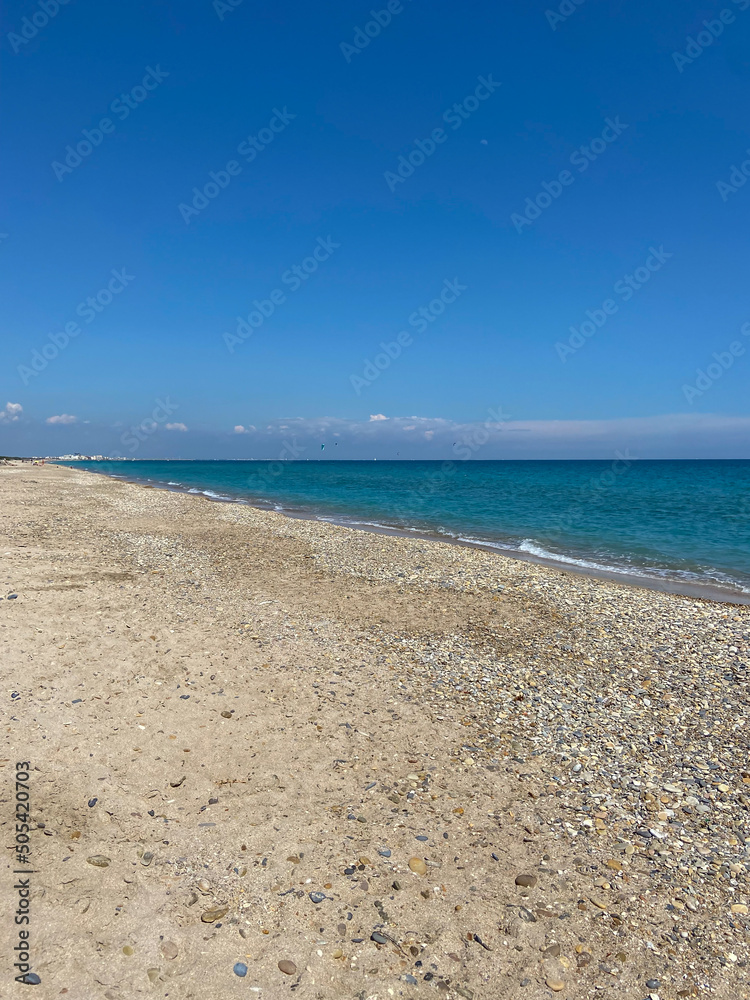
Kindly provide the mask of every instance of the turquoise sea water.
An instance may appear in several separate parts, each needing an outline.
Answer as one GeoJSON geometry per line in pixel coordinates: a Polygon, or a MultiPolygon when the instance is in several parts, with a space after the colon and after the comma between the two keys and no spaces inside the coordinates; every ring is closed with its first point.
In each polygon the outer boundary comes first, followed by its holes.
{"type": "Polygon", "coordinates": [[[750,596],[750,461],[624,461],[478,461],[424,462],[413,461],[337,462],[138,461],[69,463],[90,470],[234,502],[244,502],[362,527],[384,527],[488,545],[510,554],[564,564],[595,572],[616,572],[643,577],[645,581],[677,581],[684,585],[718,586],[750,596]]]}

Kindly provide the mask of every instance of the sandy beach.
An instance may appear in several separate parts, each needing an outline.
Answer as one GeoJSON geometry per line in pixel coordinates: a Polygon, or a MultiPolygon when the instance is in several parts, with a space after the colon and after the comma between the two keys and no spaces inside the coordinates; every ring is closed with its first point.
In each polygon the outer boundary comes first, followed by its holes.
{"type": "MultiPolygon", "coordinates": [[[[144,487],[65,467],[0,467],[2,562],[0,613],[4,706],[2,828],[6,857],[1,891],[3,952],[11,955],[24,928],[39,997],[198,997],[411,998],[602,998],[750,997],[750,708],[748,704],[750,608],[640,589],[439,542],[382,535],[144,487]],[[14,847],[14,768],[29,762],[29,861],[19,862],[14,847]],[[18,863],[31,866],[29,924],[16,923],[18,863]]],[[[27,996],[7,961],[0,996],[27,996]]]]}

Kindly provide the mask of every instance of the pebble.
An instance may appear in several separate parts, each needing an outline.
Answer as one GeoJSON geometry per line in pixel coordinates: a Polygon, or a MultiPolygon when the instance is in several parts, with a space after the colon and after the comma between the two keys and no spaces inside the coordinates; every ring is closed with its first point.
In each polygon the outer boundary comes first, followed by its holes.
{"type": "Polygon", "coordinates": [[[292,976],[297,973],[297,968],[294,962],[290,960],[282,960],[278,962],[279,970],[286,975],[292,976]]]}
{"type": "Polygon", "coordinates": [[[417,835],[416,838],[419,841],[426,842],[428,839],[428,837],[424,835],[417,835]]]}
{"type": "Polygon", "coordinates": [[[173,960],[177,957],[178,951],[177,945],[170,941],[166,941],[161,944],[160,949],[162,955],[168,960],[173,960]]]}
{"type": "Polygon", "coordinates": [[[156,983],[159,977],[160,969],[158,968],[149,968],[147,971],[147,977],[151,983],[156,983]]]}
{"type": "Polygon", "coordinates": [[[658,989],[661,984],[660,980],[656,979],[650,979],[645,982],[646,987],[650,990],[658,989]]]}
{"type": "Polygon", "coordinates": [[[88,800],[88,807],[91,808],[95,806],[98,800],[96,797],[94,797],[88,800]]]}
{"type": "Polygon", "coordinates": [[[150,851],[145,851],[141,859],[141,863],[144,867],[148,867],[151,863],[154,857],[154,853],[150,851]]]}
{"type": "Polygon", "coordinates": [[[427,871],[427,866],[424,860],[418,857],[412,857],[409,861],[409,867],[411,871],[419,875],[425,875],[427,871]]]}
{"type": "Polygon", "coordinates": [[[562,991],[565,987],[565,983],[561,980],[553,978],[546,978],[546,985],[554,992],[558,992],[562,991]]]}
{"type": "Polygon", "coordinates": [[[18,598],[18,594],[14,594],[16,593],[8,595],[7,599],[10,600],[14,600],[18,598]]]}
{"type": "Polygon", "coordinates": [[[247,965],[241,962],[237,962],[233,968],[234,974],[241,978],[243,978],[247,975],[248,969],[247,965]]]}
{"type": "Polygon", "coordinates": [[[213,908],[206,911],[201,915],[202,922],[211,923],[221,919],[228,911],[228,907],[219,907],[217,908],[213,908]]]}
{"type": "Polygon", "coordinates": [[[309,897],[312,902],[317,905],[321,903],[328,898],[324,893],[317,891],[309,893],[309,897]]]}
{"type": "Polygon", "coordinates": [[[382,934],[378,932],[373,932],[371,935],[371,939],[377,943],[384,944],[388,944],[388,939],[382,934]]]}
{"type": "Polygon", "coordinates": [[[533,888],[538,884],[538,879],[535,875],[529,874],[520,874],[516,876],[515,881],[516,886],[529,888],[533,888]]]}
{"type": "Polygon", "coordinates": [[[95,855],[87,858],[87,863],[97,867],[107,867],[111,864],[111,859],[105,856],[101,855],[95,855]]]}
{"type": "Polygon", "coordinates": [[[32,972],[26,974],[23,978],[24,984],[33,985],[38,985],[41,983],[41,979],[38,974],[32,972]]]}
{"type": "Polygon", "coordinates": [[[391,857],[391,850],[386,848],[383,848],[378,850],[378,854],[383,857],[387,858],[391,857]]]}
{"type": "Polygon", "coordinates": [[[221,711],[221,716],[226,719],[231,719],[232,717],[232,713],[228,711],[221,711]]]}

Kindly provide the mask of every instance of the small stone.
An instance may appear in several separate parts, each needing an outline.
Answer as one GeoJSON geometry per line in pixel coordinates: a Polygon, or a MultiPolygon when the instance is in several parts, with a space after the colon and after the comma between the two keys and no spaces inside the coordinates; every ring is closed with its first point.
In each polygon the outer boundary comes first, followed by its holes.
{"type": "Polygon", "coordinates": [[[731,912],[734,914],[748,914],[748,906],[744,904],[733,904],[731,907],[731,912]]]}
{"type": "Polygon", "coordinates": [[[428,840],[428,837],[423,835],[417,835],[416,838],[418,841],[425,842],[428,840]]]}
{"type": "Polygon", "coordinates": [[[383,857],[387,858],[391,857],[391,850],[386,848],[383,848],[378,850],[378,854],[383,857]]]}
{"type": "Polygon", "coordinates": [[[205,894],[209,894],[211,891],[211,885],[206,879],[202,879],[197,882],[197,887],[201,893],[205,894]]]}
{"type": "Polygon", "coordinates": [[[607,901],[600,897],[595,897],[591,896],[591,902],[597,907],[603,910],[607,910],[609,905],[607,901]]]}
{"type": "Polygon", "coordinates": [[[565,983],[561,980],[552,978],[546,978],[546,985],[554,992],[558,992],[562,991],[565,987],[565,983]]]}
{"type": "Polygon", "coordinates": [[[158,968],[149,968],[147,971],[148,980],[152,983],[156,983],[159,977],[160,969],[158,968]]]}
{"type": "Polygon", "coordinates": [[[297,973],[297,968],[294,962],[289,960],[282,960],[278,962],[278,969],[286,975],[292,976],[297,973]]]}
{"type": "Polygon", "coordinates": [[[41,979],[38,974],[31,972],[24,975],[22,980],[24,984],[33,985],[38,985],[41,983],[41,979]]]}
{"type": "Polygon", "coordinates": [[[95,855],[87,858],[87,863],[97,867],[107,867],[111,864],[111,859],[105,856],[101,855],[95,855]]]}
{"type": "Polygon", "coordinates": [[[241,962],[238,962],[234,965],[233,970],[234,974],[241,978],[243,978],[247,975],[248,969],[247,965],[241,962]]]}
{"type": "Polygon", "coordinates": [[[213,805],[218,804],[219,800],[215,797],[211,797],[213,798],[209,798],[208,803],[209,805],[213,805]]]}
{"type": "Polygon", "coordinates": [[[427,871],[427,867],[423,859],[416,857],[412,857],[409,861],[409,867],[411,871],[419,875],[425,875],[427,871]]]}
{"type": "Polygon", "coordinates": [[[651,990],[657,989],[661,986],[660,980],[654,979],[648,979],[645,984],[647,988],[651,990]]]}
{"type": "Polygon", "coordinates": [[[370,866],[371,862],[369,858],[365,856],[363,856],[359,858],[359,863],[364,866],[370,866]]]}
{"type": "Polygon", "coordinates": [[[122,948],[122,953],[127,956],[131,956],[134,954],[134,950],[131,946],[127,945],[122,948]]]}
{"type": "Polygon", "coordinates": [[[542,956],[545,958],[555,958],[561,955],[561,947],[559,943],[554,943],[542,950],[542,956]]]}
{"type": "Polygon", "coordinates": [[[226,719],[231,719],[233,714],[229,711],[221,711],[221,716],[226,719]]]}
{"type": "Polygon", "coordinates": [[[392,884],[392,888],[397,891],[401,890],[402,886],[401,883],[397,880],[395,880],[392,884]]]}
{"type": "Polygon", "coordinates": [[[178,951],[177,945],[170,941],[166,941],[161,944],[160,950],[163,956],[168,960],[173,960],[177,957],[178,951]]]}
{"type": "Polygon", "coordinates": [[[346,931],[346,925],[343,923],[339,923],[337,926],[337,930],[340,935],[345,935],[346,931]]]}
{"type": "Polygon", "coordinates": [[[206,911],[201,915],[202,922],[211,923],[221,919],[221,918],[225,916],[228,911],[228,907],[219,907],[217,908],[213,908],[206,911]]]}
{"type": "Polygon", "coordinates": [[[170,787],[175,788],[180,787],[185,780],[185,775],[184,775],[175,781],[170,781],[170,787]]]}
{"type": "Polygon", "coordinates": [[[98,800],[95,796],[89,800],[88,801],[88,806],[89,808],[93,808],[96,804],[98,800]]]}
{"type": "Polygon", "coordinates": [[[524,907],[519,907],[519,914],[522,920],[528,923],[532,923],[536,922],[536,917],[531,911],[524,907]]]}
{"type": "Polygon", "coordinates": [[[388,944],[388,939],[382,934],[378,932],[373,932],[371,936],[371,940],[375,941],[377,943],[384,944],[388,944]]]}
{"type": "Polygon", "coordinates": [[[309,893],[309,897],[314,904],[319,904],[323,902],[327,898],[325,894],[318,891],[313,892],[309,893]]]}
{"type": "Polygon", "coordinates": [[[528,888],[534,888],[538,882],[537,876],[530,874],[520,874],[516,876],[515,881],[516,886],[528,888]]]}
{"type": "Polygon", "coordinates": [[[154,853],[150,851],[146,851],[143,855],[141,859],[141,863],[144,867],[148,867],[153,859],[154,853]]]}

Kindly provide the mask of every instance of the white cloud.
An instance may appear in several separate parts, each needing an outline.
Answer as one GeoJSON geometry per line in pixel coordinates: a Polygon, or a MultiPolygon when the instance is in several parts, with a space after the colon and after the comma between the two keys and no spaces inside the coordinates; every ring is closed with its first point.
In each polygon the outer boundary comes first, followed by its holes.
{"type": "Polygon", "coordinates": [[[234,425],[234,434],[246,434],[250,433],[249,428],[246,428],[242,425],[234,425]]]}
{"type": "Polygon", "coordinates": [[[390,419],[382,414],[376,414],[374,415],[370,415],[370,422],[380,421],[384,421],[390,419]]]}
{"type": "Polygon", "coordinates": [[[167,423],[165,426],[167,430],[171,431],[175,431],[184,432],[188,431],[188,427],[184,423],[179,422],[175,423],[167,423]]]}
{"type": "Polygon", "coordinates": [[[17,403],[7,402],[5,408],[0,411],[0,422],[16,422],[19,418],[23,410],[22,404],[17,403]]]}
{"type": "Polygon", "coordinates": [[[523,458],[552,459],[614,458],[617,451],[626,452],[638,458],[674,458],[750,457],[750,416],[689,413],[595,420],[515,420],[495,403],[474,421],[460,422],[438,417],[403,416],[374,421],[366,416],[359,420],[331,417],[278,419],[267,426],[268,438],[282,442],[289,438],[311,448],[314,441],[337,433],[343,447],[351,454],[371,454],[370,447],[377,447],[380,455],[408,447],[400,456],[454,458],[467,451],[461,444],[468,442],[473,459],[523,458]]]}
{"type": "Polygon", "coordinates": [[[73,415],[63,413],[63,414],[53,416],[46,418],[46,423],[53,425],[57,424],[66,425],[72,424],[77,422],[77,417],[73,415]]]}

